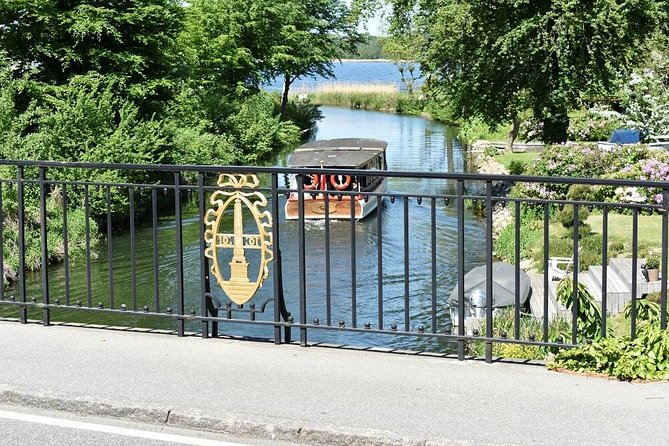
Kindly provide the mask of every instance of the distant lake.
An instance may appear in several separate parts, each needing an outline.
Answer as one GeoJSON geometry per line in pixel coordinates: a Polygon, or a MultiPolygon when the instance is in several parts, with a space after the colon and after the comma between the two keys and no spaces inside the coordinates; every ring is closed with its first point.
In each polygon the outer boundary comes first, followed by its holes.
{"type": "MultiPolygon", "coordinates": [[[[321,77],[311,78],[305,78],[296,80],[291,87],[291,91],[295,93],[307,93],[323,87],[334,86],[338,84],[349,85],[367,84],[374,85],[392,85],[396,87],[400,90],[406,90],[406,85],[402,82],[400,72],[396,63],[391,61],[383,60],[374,61],[366,60],[347,60],[340,63],[335,61],[334,67],[335,79],[326,79],[321,77]]],[[[265,88],[269,90],[282,90],[283,79],[281,76],[265,88]]],[[[415,78],[420,76],[420,70],[417,64],[413,74],[415,78]]],[[[422,84],[423,78],[414,80],[414,87],[422,84]]]]}

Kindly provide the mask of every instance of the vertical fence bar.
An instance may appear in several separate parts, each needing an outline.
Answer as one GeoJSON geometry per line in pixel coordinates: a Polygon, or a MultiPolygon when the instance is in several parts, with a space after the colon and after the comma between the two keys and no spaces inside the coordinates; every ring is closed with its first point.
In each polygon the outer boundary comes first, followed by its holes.
{"type": "Polygon", "coordinates": [[[403,230],[404,244],[403,246],[404,250],[404,319],[405,331],[410,331],[410,319],[409,315],[410,309],[410,300],[409,277],[410,273],[409,268],[409,223],[409,199],[405,196],[403,199],[403,224],[404,232],[403,230]]]}
{"type": "Polygon", "coordinates": [[[177,324],[177,333],[180,337],[184,336],[185,326],[185,322],[183,318],[184,314],[184,285],[183,244],[183,237],[181,199],[180,193],[181,177],[180,172],[174,172],[175,211],[175,230],[176,246],[175,250],[176,258],[176,282],[178,315],[177,324]]]}
{"type": "Polygon", "coordinates": [[[377,212],[377,290],[378,312],[378,326],[379,330],[383,330],[384,325],[383,306],[383,295],[384,291],[383,282],[383,220],[382,216],[383,198],[381,195],[378,199],[377,212]]]}
{"type": "MultiPolygon", "coordinates": [[[[486,181],[486,196],[485,200],[486,212],[486,238],[485,242],[486,248],[486,338],[492,338],[494,334],[493,331],[493,241],[492,234],[493,230],[492,226],[493,224],[492,181],[486,181]]],[[[487,339],[485,347],[485,359],[486,363],[492,363],[492,354],[493,342],[487,339]]]]}
{"type": "Polygon", "coordinates": [[[129,190],[129,221],[130,243],[131,283],[131,288],[132,310],[137,312],[137,288],[136,253],[136,239],[135,216],[135,207],[134,188],[130,187],[129,190]]]}
{"type": "Polygon", "coordinates": [[[514,270],[514,283],[516,288],[515,295],[515,304],[513,318],[513,337],[516,339],[520,339],[520,201],[516,201],[515,206],[515,235],[516,243],[514,247],[514,262],[516,266],[514,270]]]}
{"type": "Polygon", "coordinates": [[[70,272],[69,249],[68,220],[68,191],[67,184],[63,183],[62,207],[63,211],[63,244],[64,256],[63,260],[64,276],[64,282],[65,304],[70,306],[70,272]]]}
{"type": "Polygon", "coordinates": [[[92,306],[92,289],[91,266],[91,249],[90,218],[90,196],[88,183],[84,187],[84,196],[85,218],[85,235],[86,257],[86,272],[87,294],[87,304],[89,308],[92,306]]]}
{"type": "Polygon", "coordinates": [[[0,275],[0,301],[4,300],[4,281],[5,283],[4,274],[4,220],[3,197],[3,183],[4,182],[0,181],[0,275]]]}
{"type": "MultiPolygon", "coordinates": [[[[200,266],[200,313],[202,317],[207,317],[207,299],[206,295],[209,291],[209,264],[208,259],[205,255],[206,246],[205,235],[206,228],[205,219],[205,180],[203,172],[198,172],[198,207],[199,229],[200,266]]],[[[201,336],[205,339],[209,337],[209,322],[205,320],[201,320],[201,336]]]]}
{"type": "Polygon", "coordinates": [[[550,224],[549,211],[549,204],[544,202],[543,207],[544,213],[543,236],[544,256],[543,254],[544,282],[543,311],[542,329],[543,333],[542,338],[544,342],[548,342],[549,328],[549,287],[551,278],[549,276],[549,259],[550,251],[549,228],[550,224]]]}
{"type": "Polygon", "coordinates": [[[324,193],[325,215],[324,213],[325,222],[324,220],[325,242],[325,270],[326,278],[325,276],[326,290],[326,325],[330,326],[331,324],[332,311],[331,294],[331,249],[330,218],[330,197],[329,193],[324,193]]]}
{"type": "Polygon", "coordinates": [[[305,236],[304,179],[304,175],[297,175],[297,182],[298,204],[298,270],[299,292],[300,332],[300,346],[307,346],[307,330],[304,326],[306,323],[306,305],[307,301],[306,288],[306,257],[305,236]]]}
{"type": "Polygon", "coordinates": [[[632,233],[632,268],[631,301],[631,339],[636,338],[637,326],[637,303],[638,259],[638,208],[634,206],[633,210],[632,233]]]}
{"type": "Polygon", "coordinates": [[[113,226],[111,203],[111,188],[108,184],[106,187],[106,200],[107,234],[107,244],[108,266],[108,277],[109,299],[109,305],[112,310],[115,306],[114,297],[114,284],[113,261],[113,240],[112,242],[113,231],[112,224],[113,226]]]}
{"type": "Polygon", "coordinates": [[[281,344],[281,326],[277,324],[281,321],[281,305],[283,300],[281,285],[282,280],[281,275],[281,268],[280,263],[281,261],[279,233],[279,205],[278,182],[278,173],[271,173],[271,190],[272,236],[274,255],[273,278],[273,296],[274,318],[274,343],[277,345],[281,344]]]}
{"type": "MultiPolygon", "coordinates": [[[[40,206],[40,231],[41,253],[41,274],[43,301],[45,305],[49,305],[49,289],[48,266],[47,232],[47,219],[46,196],[45,167],[39,167],[39,186],[40,190],[39,194],[40,206]]],[[[50,316],[48,307],[43,307],[42,316],[43,325],[47,326],[50,325],[50,316]]]]}
{"type": "Polygon", "coordinates": [[[577,204],[573,204],[573,254],[574,258],[573,267],[573,284],[572,319],[572,344],[577,344],[578,338],[578,321],[580,301],[579,288],[578,284],[579,280],[579,271],[580,267],[578,250],[580,234],[579,233],[579,216],[580,206],[577,204]]]}
{"type": "Polygon", "coordinates": [[[601,336],[606,337],[607,333],[607,310],[608,302],[607,298],[608,272],[608,206],[604,206],[603,209],[602,244],[602,267],[601,308],[602,319],[601,320],[601,336]]]}
{"type": "Polygon", "coordinates": [[[660,325],[663,330],[667,328],[667,282],[668,266],[669,258],[668,260],[669,216],[669,190],[665,188],[662,193],[663,199],[662,226],[662,237],[661,284],[661,298],[660,302],[661,308],[660,321],[660,325]]]}
{"type": "Polygon", "coordinates": [[[464,185],[462,180],[457,180],[456,192],[457,194],[457,233],[458,254],[457,265],[458,289],[458,360],[464,360],[465,348],[465,342],[464,338],[465,332],[465,294],[464,287],[465,265],[465,222],[464,199],[464,185]]]}
{"type": "Polygon", "coordinates": [[[432,293],[431,298],[431,332],[436,335],[437,331],[437,249],[436,226],[436,199],[432,197],[430,203],[431,225],[431,271],[432,275],[431,280],[431,289],[432,293]]]}
{"type": "MultiPolygon", "coordinates": [[[[26,300],[25,249],[25,214],[24,191],[24,184],[23,180],[24,170],[23,166],[17,166],[17,202],[18,224],[18,238],[19,260],[18,282],[19,290],[19,301],[25,304],[26,300]]],[[[19,319],[22,324],[27,324],[27,308],[23,305],[19,310],[19,319]]]]}
{"type": "Polygon", "coordinates": [[[158,232],[158,209],[157,188],[153,187],[152,190],[152,237],[153,259],[153,270],[154,292],[154,304],[155,312],[160,312],[160,289],[159,266],[158,232]]]}
{"type": "Polygon", "coordinates": [[[356,202],[355,196],[351,194],[350,217],[350,229],[351,251],[351,324],[353,328],[357,328],[357,271],[356,240],[356,202]]]}
{"type": "Polygon", "coordinates": [[[521,233],[520,229],[521,223],[521,216],[520,201],[515,201],[515,216],[514,220],[515,230],[514,262],[515,264],[515,286],[514,331],[514,337],[516,340],[520,339],[520,261],[520,247],[521,233]]]}

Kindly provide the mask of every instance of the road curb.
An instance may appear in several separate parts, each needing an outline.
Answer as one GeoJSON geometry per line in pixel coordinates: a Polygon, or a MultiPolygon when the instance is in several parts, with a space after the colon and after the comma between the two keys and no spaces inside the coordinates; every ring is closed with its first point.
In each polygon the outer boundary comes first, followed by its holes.
{"type": "Polygon", "coordinates": [[[66,397],[45,393],[28,393],[0,387],[0,403],[93,416],[116,418],[152,424],[167,425],[175,427],[213,432],[242,437],[289,441],[314,445],[341,446],[413,446],[468,445],[472,443],[459,441],[449,441],[439,442],[426,439],[401,437],[391,432],[362,429],[354,429],[332,425],[324,426],[316,426],[291,420],[254,418],[229,413],[225,414],[213,414],[197,410],[162,407],[142,407],[76,397],[66,397]]]}

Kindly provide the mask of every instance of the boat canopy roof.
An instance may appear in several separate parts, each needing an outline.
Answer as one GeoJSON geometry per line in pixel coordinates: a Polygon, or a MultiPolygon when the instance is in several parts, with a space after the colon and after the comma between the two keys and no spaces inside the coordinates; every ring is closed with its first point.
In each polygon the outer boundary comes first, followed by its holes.
{"type": "Polygon", "coordinates": [[[290,158],[288,164],[289,167],[321,167],[348,168],[356,168],[361,167],[367,162],[385,151],[387,142],[375,139],[353,138],[341,138],[339,139],[319,140],[307,143],[297,148],[290,158]]]}

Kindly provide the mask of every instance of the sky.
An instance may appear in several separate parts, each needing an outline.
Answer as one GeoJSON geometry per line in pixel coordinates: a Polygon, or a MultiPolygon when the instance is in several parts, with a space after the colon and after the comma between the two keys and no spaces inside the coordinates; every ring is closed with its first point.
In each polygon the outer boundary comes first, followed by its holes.
{"type": "MultiPolygon", "coordinates": [[[[384,12],[388,12],[387,6],[384,6],[383,10],[376,13],[377,14],[366,23],[366,27],[361,25],[359,28],[359,32],[367,32],[371,35],[378,36],[386,35],[385,29],[387,26],[384,19],[381,17],[384,12]]],[[[344,0],[349,7],[351,4],[351,0],[344,0]]]]}

